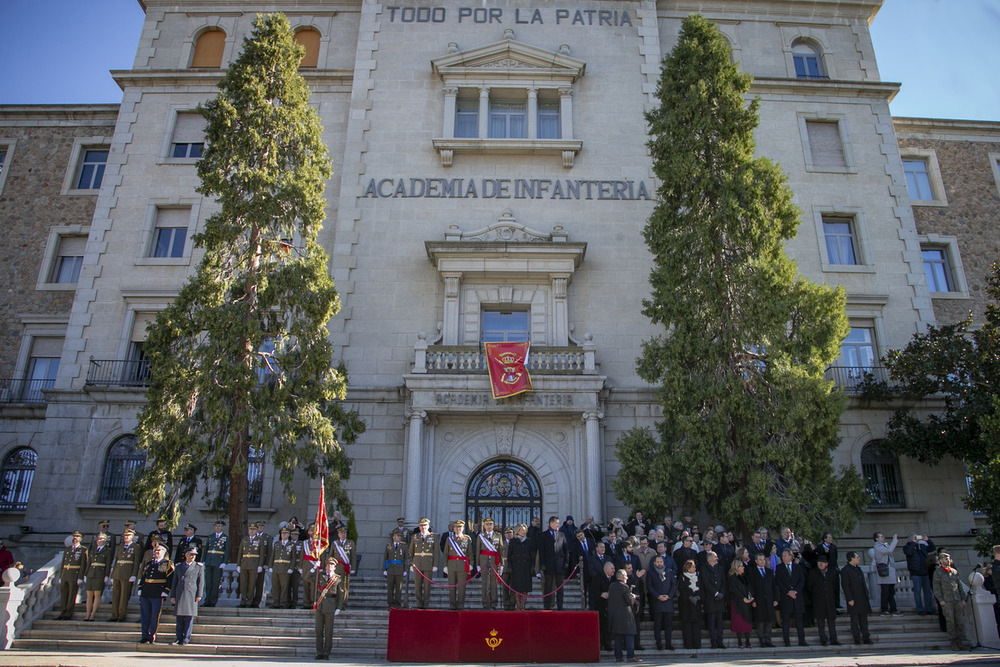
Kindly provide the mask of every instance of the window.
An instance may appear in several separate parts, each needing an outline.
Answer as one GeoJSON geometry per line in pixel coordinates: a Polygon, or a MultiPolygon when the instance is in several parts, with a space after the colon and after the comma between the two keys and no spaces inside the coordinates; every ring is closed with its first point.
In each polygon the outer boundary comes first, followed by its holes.
{"type": "Polygon", "coordinates": [[[814,120],[805,120],[807,133],[809,154],[809,163],[815,167],[847,167],[843,143],[838,122],[834,122],[814,120]]]}
{"type": "Polygon", "coordinates": [[[204,147],[204,134],[206,123],[205,119],[199,114],[195,112],[181,112],[177,114],[170,146],[169,158],[201,158],[204,147]]]}
{"type": "Polygon", "coordinates": [[[180,258],[184,256],[188,227],[191,215],[191,208],[157,208],[154,232],[149,256],[156,258],[180,258]]]}
{"type": "Polygon", "coordinates": [[[102,480],[99,503],[127,505],[132,504],[134,496],[128,488],[134,476],[144,467],[146,460],[146,452],[138,448],[138,439],[133,435],[124,435],[115,440],[109,449],[106,457],[102,480]]]}
{"type": "Polygon", "coordinates": [[[0,146],[0,176],[2,176],[4,172],[4,168],[7,154],[7,146],[0,146]]]}
{"type": "Polygon", "coordinates": [[[904,507],[901,478],[898,460],[894,454],[878,442],[871,442],[864,446],[861,455],[862,472],[866,485],[866,490],[869,494],[871,499],[869,504],[870,508],[880,507],[885,508],[904,507]]]}
{"type": "Polygon", "coordinates": [[[529,340],[528,334],[529,328],[529,311],[515,311],[483,310],[482,315],[482,342],[525,342],[529,340]]]}
{"type": "Polygon", "coordinates": [[[0,469],[0,511],[15,511],[22,512],[26,510],[34,474],[37,463],[37,453],[28,447],[22,447],[14,450],[6,456],[0,469]]]}
{"type": "Polygon", "coordinates": [[[842,343],[840,365],[861,371],[871,369],[874,365],[876,358],[876,352],[874,342],[874,330],[869,327],[858,327],[852,326],[851,330],[842,343]]]}
{"type": "Polygon", "coordinates": [[[199,36],[195,44],[194,51],[190,67],[195,68],[220,68],[222,62],[227,34],[221,30],[213,29],[205,32],[199,36]]]}
{"type": "Polygon", "coordinates": [[[59,236],[58,245],[48,282],[53,283],[75,285],[78,281],[87,242],[87,236],[59,236]]]}
{"type": "MultiPolygon", "coordinates": [[[[60,360],[58,356],[51,357],[33,356],[29,359],[27,375],[22,397],[23,402],[40,402],[44,400],[42,390],[53,387],[58,371],[60,360]]],[[[62,341],[57,341],[61,347],[62,341]]]]}
{"type": "Polygon", "coordinates": [[[100,189],[109,153],[109,149],[85,149],[81,159],[79,171],[79,176],[76,183],[76,189],[85,190],[98,190],[100,189]]]}
{"type": "Polygon", "coordinates": [[[558,103],[544,103],[540,102],[538,109],[538,139],[561,139],[559,112],[559,107],[558,103]]]}
{"type": "Polygon", "coordinates": [[[319,51],[321,36],[317,30],[310,28],[306,28],[296,32],[294,36],[294,40],[305,48],[305,53],[299,65],[300,68],[316,68],[318,64],[319,51]]]}
{"type": "Polygon", "coordinates": [[[857,246],[853,218],[828,216],[823,216],[822,222],[828,261],[832,265],[855,265],[859,264],[856,250],[857,246]]]}
{"type": "Polygon", "coordinates": [[[913,148],[901,145],[900,152],[905,180],[911,203],[916,206],[947,206],[948,204],[939,164],[935,151],[931,149],[913,148]]]}
{"type": "Polygon", "coordinates": [[[822,63],[819,51],[816,47],[809,43],[801,40],[798,40],[792,44],[792,50],[795,73],[797,78],[819,79],[827,78],[824,74],[822,63]]]}
{"type": "Polygon", "coordinates": [[[928,284],[931,292],[946,292],[953,291],[954,283],[952,279],[946,249],[942,248],[926,248],[921,251],[928,284]]]}
{"type": "Polygon", "coordinates": [[[16,143],[16,139],[6,139],[0,138],[0,193],[2,193],[4,188],[4,184],[10,169],[16,143]]]}
{"type": "Polygon", "coordinates": [[[929,174],[926,160],[922,159],[902,159],[903,165],[910,198],[918,200],[929,200],[934,199],[931,187],[929,174]]]}
{"type": "Polygon", "coordinates": [[[489,138],[527,138],[526,106],[525,102],[493,102],[491,99],[490,111],[489,138]]]}
{"type": "Polygon", "coordinates": [[[127,386],[148,386],[150,373],[148,360],[145,353],[145,342],[147,335],[148,327],[154,323],[157,313],[153,312],[135,312],[127,355],[122,371],[122,385],[127,386]]]}
{"type": "Polygon", "coordinates": [[[465,98],[459,98],[456,103],[456,117],[454,133],[456,138],[474,138],[478,136],[478,108],[479,104],[477,99],[465,98]]]}

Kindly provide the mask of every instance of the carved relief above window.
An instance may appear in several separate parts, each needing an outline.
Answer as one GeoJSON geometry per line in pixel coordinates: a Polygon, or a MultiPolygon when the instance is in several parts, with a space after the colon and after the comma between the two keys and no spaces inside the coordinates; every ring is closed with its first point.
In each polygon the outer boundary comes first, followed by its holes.
{"type": "Polygon", "coordinates": [[[452,43],[453,53],[432,61],[433,70],[443,81],[444,108],[443,137],[432,140],[444,167],[452,166],[455,153],[532,154],[552,154],[561,156],[563,167],[571,168],[583,142],[574,139],[572,116],[573,84],[585,72],[585,63],[568,56],[568,47],[564,45],[556,53],[514,41],[512,31],[507,30],[507,39],[484,47],[461,52],[452,43]]]}

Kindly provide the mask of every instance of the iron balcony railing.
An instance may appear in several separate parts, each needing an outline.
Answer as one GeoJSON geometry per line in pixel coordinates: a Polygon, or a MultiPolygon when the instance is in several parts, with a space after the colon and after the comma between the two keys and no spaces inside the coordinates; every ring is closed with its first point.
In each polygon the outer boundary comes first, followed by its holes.
{"type": "Polygon", "coordinates": [[[0,383],[0,403],[25,403],[34,404],[45,403],[44,395],[42,390],[52,388],[55,380],[49,379],[25,379],[1,378],[0,383]]]}
{"type": "Polygon", "coordinates": [[[873,376],[873,380],[887,382],[889,379],[888,372],[884,367],[878,366],[859,367],[853,366],[831,366],[826,369],[825,377],[833,382],[847,393],[855,395],[860,393],[860,386],[867,375],[873,376]]]}
{"type": "Polygon", "coordinates": [[[86,383],[87,386],[107,387],[135,387],[146,388],[149,383],[150,373],[148,360],[105,360],[91,359],[89,366],[86,383]]]}

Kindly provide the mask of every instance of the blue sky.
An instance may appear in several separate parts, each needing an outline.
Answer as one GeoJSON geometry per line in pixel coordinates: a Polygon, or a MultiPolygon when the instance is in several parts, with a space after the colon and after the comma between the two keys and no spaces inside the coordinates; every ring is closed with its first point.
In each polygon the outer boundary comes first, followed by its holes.
{"type": "MultiPolygon", "coordinates": [[[[894,115],[1000,121],[1000,78],[995,67],[996,51],[994,40],[1000,33],[1000,0],[886,0],[871,27],[882,80],[904,84],[890,108],[894,115]]],[[[107,71],[131,68],[144,15],[136,0],[0,0],[0,40],[5,54],[0,58],[0,104],[91,103],[118,103],[122,94],[107,71]]]]}

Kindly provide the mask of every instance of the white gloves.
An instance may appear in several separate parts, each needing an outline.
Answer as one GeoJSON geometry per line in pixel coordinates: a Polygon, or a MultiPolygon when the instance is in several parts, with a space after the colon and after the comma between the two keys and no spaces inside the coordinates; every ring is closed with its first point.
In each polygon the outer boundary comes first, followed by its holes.
{"type": "Polygon", "coordinates": [[[262,566],[258,566],[257,569],[257,573],[261,573],[263,572],[263,568],[262,566]]]}

